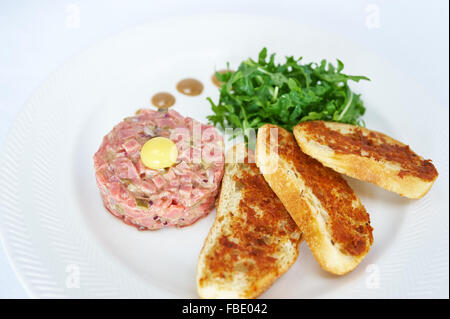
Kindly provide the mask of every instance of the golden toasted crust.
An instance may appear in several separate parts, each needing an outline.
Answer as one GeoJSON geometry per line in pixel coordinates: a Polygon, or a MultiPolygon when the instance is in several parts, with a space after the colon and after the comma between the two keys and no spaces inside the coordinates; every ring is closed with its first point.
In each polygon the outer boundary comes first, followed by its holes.
{"type": "Polygon", "coordinates": [[[430,160],[425,160],[412,151],[408,146],[384,134],[348,124],[318,121],[299,123],[294,129],[294,135],[303,152],[313,157],[325,165],[343,174],[371,183],[409,198],[420,198],[426,194],[438,176],[437,172],[430,160]]]}
{"type": "Polygon", "coordinates": [[[197,289],[201,298],[256,298],[263,292],[280,276],[288,270],[298,257],[298,248],[301,241],[301,233],[297,226],[274,193],[267,184],[254,163],[248,163],[248,156],[245,163],[231,163],[227,162],[215,221],[202,248],[197,266],[197,289]]]}
{"type": "Polygon", "coordinates": [[[258,130],[256,153],[256,161],[270,187],[276,193],[303,233],[306,241],[316,259],[323,269],[338,275],[344,274],[354,269],[368,252],[373,241],[372,230],[367,212],[354,192],[339,174],[324,166],[301,151],[291,133],[273,125],[265,125],[258,130]],[[272,129],[276,129],[279,137],[274,137],[272,129]]]}

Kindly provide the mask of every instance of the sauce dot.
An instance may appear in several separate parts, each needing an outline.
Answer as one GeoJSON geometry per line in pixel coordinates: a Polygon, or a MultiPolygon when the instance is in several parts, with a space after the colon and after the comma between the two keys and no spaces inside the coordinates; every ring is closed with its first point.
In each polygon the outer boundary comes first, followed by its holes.
{"type": "MultiPolygon", "coordinates": [[[[211,78],[211,80],[215,86],[219,87],[220,89],[222,86],[223,82],[222,82],[219,80],[218,79],[215,73],[214,73],[211,78]]],[[[233,72],[235,71],[224,69],[222,70],[217,71],[217,73],[223,74],[229,72],[233,72]]]]}
{"type": "Polygon", "coordinates": [[[159,92],[154,95],[151,99],[151,103],[158,108],[163,109],[169,108],[175,104],[175,98],[172,94],[165,92],[159,92]]]}
{"type": "Polygon", "coordinates": [[[178,82],[176,87],[179,92],[186,95],[191,96],[196,96],[201,94],[203,90],[203,84],[199,81],[195,79],[189,78],[182,80],[178,82]]]}

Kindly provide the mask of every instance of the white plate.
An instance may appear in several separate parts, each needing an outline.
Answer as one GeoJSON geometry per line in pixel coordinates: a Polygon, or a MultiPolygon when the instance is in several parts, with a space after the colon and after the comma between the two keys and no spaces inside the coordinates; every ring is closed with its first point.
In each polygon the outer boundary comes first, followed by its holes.
{"type": "Polygon", "coordinates": [[[211,95],[216,101],[219,93],[209,80],[214,70],[224,68],[228,60],[234,69],[241,60],[251,56],[255,58],[263,45],[280,55],[303,55],[306,61],[341,58],[344,62],[348,73],[368,75],[373,81],[354,85],[355,90],[361,92],[368,110],[365,119],[368,127],[382,131],[407,143],[420,154],[433,159],[440,175],[435,185],[426,197],[416,201],[405,199],[371,185],[349,179],[371,216],[375,241],[369,254],[357,269],[344,277],[334,277],[321,270],[304,243],[301,247],[299,261],[261,297],[269,298],[330,297],[448,297],[448,108],[436,104],[418,84],[406,74],[399,74],[392,65],[337,35],[291,21],[236,15],[215,15],[172,20],[133,29],[111,37],[81,54],[52,74],[27,103],[14,125],[1,158],[0,179],[1,227],[5,248],[16,271],[32,297],[196,297],[195,272],[196,261],[204,239],[214,219],[214,213],[188,228],[141,232],[123,224],[104,210],[95,182],[92,157],[103,137],[115,124],[141,107],[148,107],[150,95],[161,90],[174,92],[177,99],[175,110],[205,122],[205,116],[211,113],[205,98],[211,95]],[[174,88],[177,81],[185,77],[194,77],[205,83],[205,91],[200,97],[187,97],[176,93],[174,88]]]}

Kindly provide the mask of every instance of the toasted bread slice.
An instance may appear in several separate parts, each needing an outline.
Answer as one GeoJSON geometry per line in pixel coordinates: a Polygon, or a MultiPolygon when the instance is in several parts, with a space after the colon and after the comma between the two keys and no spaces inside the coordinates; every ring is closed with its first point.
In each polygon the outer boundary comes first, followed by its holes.
{"type": "Polygon", "coordinates": [[[302,150],[325,165],[340,173],[371,183],[409,198],[420,198],[426,194],[438,176],[436,169],[430,160],[425,160],[412,151],[408,146],[384,134],[353,125],[331,122],[314,121],[297,124],[294,129],[294,134],[297,141],[302,150]]]}
{"type": "Polygon", "coordinates": [[[200,298],[256,298],[263,292],[279,277],[288,270],[297,259],[302,235],[299,229],[279,200],[267,184],[254,163],[249,163],[246,153],[245,145],[241,144],[227,152],[224,176],[215,219],[200,254],[197,265],[197,288],[200,298]],[[239,155],[235,159],[233,153],[239,155]]]}
{"type": "Polygon", "coordinates": [[[302,152],[296,142],[292,133],[274,125],[266,124],[258,130],[256,149],[256,161],[266,180],[302,231],[304,237],[315,258],[323,269],[334,274],[341,275],[353,270],[361,261],[368,252],[373,241],[372,230],[368,214],[355,193],[339,174],[302,152]]]}

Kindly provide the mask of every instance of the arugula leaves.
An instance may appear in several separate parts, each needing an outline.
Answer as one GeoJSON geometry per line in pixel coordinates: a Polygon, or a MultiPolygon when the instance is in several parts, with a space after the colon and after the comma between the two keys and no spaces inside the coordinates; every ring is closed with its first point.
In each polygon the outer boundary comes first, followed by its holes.
{"type": "Polygon", "coordinates": [[[285,64],[275,64],[275,54],[271,54],[267,60],[267,48],[262,48],[257,61],[250,59],[242,62],[236,72],[228,72],[222,73],[216,72],[216,76],[223,84],[220,90],[220,98],[217,104],[208,98],[214,113],[206,118],[215,125],[219,124],[223,128],[229,126],[242,129],[242,135],[249,128],[257,129],[264,124],[269,123],[275,124],[291,131],[295,125],[302,121],[317,120],[335,121],[359,125],[365,125],[361,118],[366,110],[359,95],[351,91],[348,85],[348,81],[370,80],[364,76],[355,76],[342,73],[344,65],[341,61],[337,59],[337,67],[325,60],[318,63],[301,64],[302,58],[286,57],[285,64]]]}

